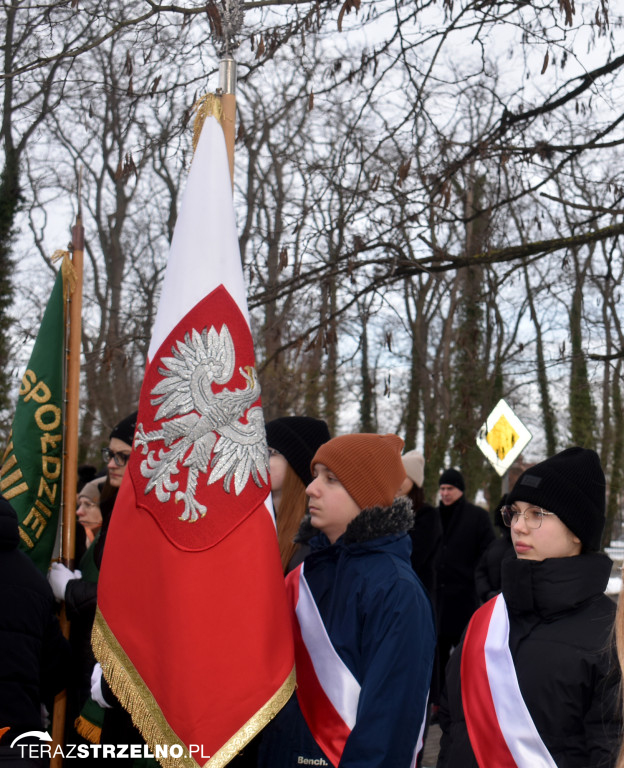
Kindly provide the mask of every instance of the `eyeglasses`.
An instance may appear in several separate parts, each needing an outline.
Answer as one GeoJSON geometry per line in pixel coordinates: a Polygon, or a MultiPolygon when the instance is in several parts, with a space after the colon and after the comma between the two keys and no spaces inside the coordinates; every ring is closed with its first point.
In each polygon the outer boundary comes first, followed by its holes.
{"type": "Polygon", "coordinates": [[[122,467],[127,464],[131,454],[128,452],[115,452],[107,448],[102,448],[101,453],[102,459],[107,465],[112,459],[117,467],[122,467]]]}
{"type": "Polygon", "coordinates": [[[555,513],[546,511],[539,507],[529,507],[523,512],[519,511],[515,506],[506,505],[501,508],[502,520],[508,528],[517,523],[520,516],[524,518],[529,529],[539,529],[545,516],[556,516],[555,513]]]}

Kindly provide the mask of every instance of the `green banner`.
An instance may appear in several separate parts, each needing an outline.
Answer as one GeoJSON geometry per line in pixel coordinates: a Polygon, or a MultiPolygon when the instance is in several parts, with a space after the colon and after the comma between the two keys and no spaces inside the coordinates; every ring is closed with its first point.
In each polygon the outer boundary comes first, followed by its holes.
{"type": "Polygon", "coordinates": [[[4,454],[0,471],[0,490],[16,511],[19,523],[20,545],[42,572],[48,571],[56,538],[62,497],[63,375],[65,326],[64,317],[63,274],[60,269],[46,308],[27,369],[23,376],[8,446],[4,454]]]}

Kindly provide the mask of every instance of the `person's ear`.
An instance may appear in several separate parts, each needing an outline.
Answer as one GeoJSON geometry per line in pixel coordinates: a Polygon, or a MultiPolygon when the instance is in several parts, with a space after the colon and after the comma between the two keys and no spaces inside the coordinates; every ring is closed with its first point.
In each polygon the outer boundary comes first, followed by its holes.
{"type": "Polygon", "coordinates": [[[412,489],[414,485],[414,481],[413,481],[407,476],[406,476],[395,495],[395,499],[397,497],[404,496],[409,493],[412,489]]]}

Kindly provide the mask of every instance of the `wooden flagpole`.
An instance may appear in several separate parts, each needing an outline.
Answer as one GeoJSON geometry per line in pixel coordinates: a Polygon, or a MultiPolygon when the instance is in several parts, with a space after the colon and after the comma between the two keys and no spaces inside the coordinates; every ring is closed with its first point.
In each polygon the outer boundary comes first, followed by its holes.
{"type": "Polygon", "coordinates": [[[234,186],[234,156],[235,134],[236,108],[236,83],[237,77],[236,62],[230,55],[226,55],[221,59],[219,68],[220,80],[218,95],[220,96],[223,114],[222,123],[225,138],[229,164],[232,187],[234,186]]]}
{"type": "Polygon", "coordinates": [[[74,268],[76,283],[70,299],[69,335],[67,369],[65,436],[65,451],[63,493],[64,504],[61,555],[63,563],[70,568],[74,568],[76,507],[78,472],[78,432],[80,380],[81,331],[84,236],[81,208],[80,204],[75,226],[72,230],[72,264],[74,268]]]}
{"type": "MultiPolygon", "coordinates": [[[[63,473],[63,496],[61,538],[61,562],[70,569],[74,569],[77,489],[79,392],[80,380],[81,330],[84,236],[80,197],[81,182],[79,182],[79,208],[75,225],[72,230],[72,251],[71,260],[76,279],[69,303],[69,332],[67,348],[66,375],[66,398],[63,473]]],[[[67,699],[65,690],[55,697],[52,727],[53,746],[64,744],[64,737],[67,699]]],[[[63,603],[60,616],[61,628],[65,637],[69,637],[69,624],[63,603]]],[[[63,761],[62,756],[51,757],[50,768],[61,768],[63,761]]]]}

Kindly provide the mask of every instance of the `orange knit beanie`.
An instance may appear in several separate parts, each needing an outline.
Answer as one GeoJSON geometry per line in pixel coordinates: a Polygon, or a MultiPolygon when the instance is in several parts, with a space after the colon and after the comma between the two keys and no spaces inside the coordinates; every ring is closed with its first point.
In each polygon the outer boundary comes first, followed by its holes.
{"type": "Polygon", "coordinates": [[[340,482],[361,509],[374,506],[390,506],[406,474],[401,458],[401,453],[404,443],[402,439],[394,434],[350,434],[337,437],[320,446],[311,462],[312,471],[315,464],[323,464],[334,473],[340,482]]]}

